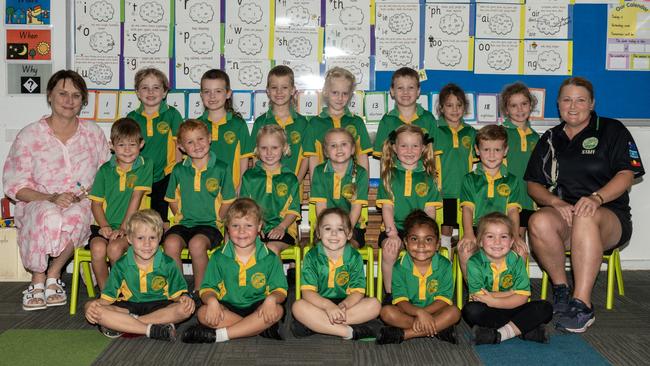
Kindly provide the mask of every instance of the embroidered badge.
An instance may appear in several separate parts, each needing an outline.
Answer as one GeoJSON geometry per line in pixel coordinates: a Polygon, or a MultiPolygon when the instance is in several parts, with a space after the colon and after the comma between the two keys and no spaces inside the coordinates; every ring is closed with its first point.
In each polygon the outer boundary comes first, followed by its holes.
{"type": "Polygon", "coordinates": [[[349,273],[346,271],[341,271],[336,275],[336,279],[335,279],[338,286],[342,286],[346,285],[349,281],[349,273]]]}
{"type": "Polygon", "coordinates": [[[280,183],[276,185],[276,193],[278,197],[283,197],[287,195],[288,191],[288,186],[284,183],[280,183]]]}
{"type": "Polygon", "coordinates": [[[509,275],[504,276],[501,281],[501,287],[505,289],[511,288],[513,285],[513,279],[511,274],[507,274],[509,275]]]}
{"type": "Polygon", "coordinates": [[[251,284],[254,288],[258,289],[261,288],[266,285],[266,278],[264,274],[260,272],[256,272],[258,273],[254,273],[251,277],[251,284]]]}
{"type": "Polygon", "coordinates": [[[151,281],[151,286],[152,290],[157,291],[158,291],[162,289],[167,285],[167,282],[165,278],[161,276],[155,276],[151,281]]]}
{"type": "Polygon", "coordinates": [[[161,134],[166,134],[170,131],[170,127],[168,123],[164,121],[162,121],[158,123],[156,127],[158,132],[161,134]]]}
{"type": "Polygon", "coordinates": [[[432,279],[428,281],[427,286],[427,293],[430,294],[437,292],[438,286],[438,282],[436,279],[432,279]]]}
{"type": "Polygon", "coordinates": [[[498,194],[501,196],[506,197],[510,195],[511,191],[510,187],[505,183],[502,183],[498,185],[496,189],[498,194]]]}
{"type": "Polygon", "coordinates": [[[290,138],[291,144],[295,145],[300,143],[301,139],[301,135],[300,133],[296,131],[292,131],[290,134],[290,138]]]}
{"type": "Polygon", "coordinates": [[[214,178],[208,178],[206,181],[205,185],[208,192],[213,192],[217,191],[219,187],[219,183],[218,179],[214,178]]]}
{"type": "Polygon", "coordinates": [[[583,140],[582,147],[587,150],[592,150],[596,148],[598,144],[599,140],[595,137],[590,137],[583,140]]]}
{"type": "Polygon", "coordinates": [[[236,138],[236,136],[234,132],[232,131],[228,131],[224,133],[224,139],[227,144],[233,144],[236,138]]]}

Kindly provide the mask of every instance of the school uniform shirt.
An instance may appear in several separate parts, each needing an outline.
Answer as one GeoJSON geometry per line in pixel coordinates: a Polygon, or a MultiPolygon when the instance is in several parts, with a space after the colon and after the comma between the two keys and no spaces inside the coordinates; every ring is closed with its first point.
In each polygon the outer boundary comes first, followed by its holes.
{"type": "Polygon", "coordinates": [[[383,116],[379,123],[375,139],[373,155],[381,158],[384,141],[388,139],[388,135],[393,131],[405,124],[412,124],[421,127],[425,133],[433,134],[436,124],[436,120],[432,113],[423,108],[418,104],[416,104],[416,113],[411,120],[406,120],[400,113],[397,107],[383,116]]]}
{"type": "Polygon", "coordinates": [[[226,164],[216,158],[214,152],[210,151],[209,162],[201,169],[197,169],[189,156],[176,165],[172,172],[165,197],[165,201],[178,203],[180,219],[178,223],[189,228],[201,225],[217,227],[219,207],[223,204],[230,203],[235,200],[236,196],[229,170],[226,164]]]}
{"type": "MultiPolygon", "coordinates": [[[[552,156],[554,155],[557,163],[557,181],[552,190],[557,196],[572,205],[576,203],[581,197],[590,195],[606,185],[619,171],[626,170],[632,171],[635,178],[642,177],[645,173],[637,146],[631,134],[620,121],[608,118],[599,117],[593,111],[588,126],[570,140],[564,131],[565,121],[544,133],[532,154],[524,177],[526,181],[536,182],[548,188],[553,186],[552,178],[552,156]],[[554,149],[554,154],[549,151],[551,143],[554,149]]],[[[625,190],[619,197],[602,205],[608,208],[630,218],[629,194],[625,190]]]]}
{"type": "MultiPolygon", "coordinates": [[[[282,166],[275,171],[269,171],[265,169],[261,161],[257,161],[254,167],[246,171],[243,176],[240,197],[249,197],[256,201],[263,209],[264,219],[264,223],[263,232],[267,233],[274,228],[278,226],[287,215],[292,214],[299,218],[301,217],[300,199],[299,192],[299,185],[296,177],[288,167],[282,166]]],[[[293,238],[297,238],[297,229],[296,225],[292,225],[286,230],[293,238]]]]}
{"type": "Polygon", "coordinates": [[[507,214],[508,210],[514,207],[521,211],[521,206],[518,200],[521,196],[519,179],[513,174],[509,173],[507,168],[502,164],[498,173],[494,176],[489,175],[483,168],[480,163],[475,170],[466,174],[462,184],[460,196],[460,207],[470,207],[474,210],[473,225],[477,226],[479,219],[487,213],[496,212],[507,214]]]}
{"type": "Polygon", "coordinates": [[[415,209],[423,209],[430,206],[438,208],[442,207],[442,200],[435,181],[425,170],[421,161],[418,164],[414,170],[406,170],[399,161],[396,161],[396,168],[392,170],[391,185],[394,198],[390,197],[383,184],[380,183],[376,203],[378,208],[386,204],[391,204],[394,208],[394,216],[395,224],[398,230],[403,230],[406,217],[415,209]]]}
{"type": "Polygon", "coordinates": [[[125,255],[120,258],[112,267],[105,287],[101,294],[101,298],[112,303],[118,301],[128,301],[138,303],[176,299],[187,292],[187,283],[184,278],[181,271],[173,259],[166,255],[158,248],[148,268],[143,270],[138,267],[135,258],[133,247],[129,247],[125,255]]]}
{"type": "Polygon", "coordinates": [[[348,243],[345,246],[342,255],[335,261],[329,258],[320,241],[316,246],[305,255],[301,274],[302,276],[302,282],[300,290],[311,290],[328,299],[342,299],[354,292],[365,294],[366,280],[364,272],[363,260],[360,253],[348,243]]]}
{"type": "Polygon", "coordinates": [[[245,121],[229,112],[222,118],[218,121],[213,121],[209,119],[207,110],[198,119],[203,122],[208,126],[208,131],[211,138],[211,143],[210,148],[218,159],[226,164],[229,168],[232,181],[234,187],[238,187],[240,183],[240,159],[253,155],[245,152],[250,143],[250,137],[248,127],[245,121]]]}
{"type": "Polygon", "coordinates": [[[392,287],[393,305],[397,304],[404,301],[408,301],[415,306],[420,307],[425,307],[431,304],[436,300],[440,300],[452,306],[453,285],[451,264],[449,260],[438,253],[431,258],[431,263],[428,267],[426,273],[422,274],[416,265],[414,264],[410,255],[406,254],[399,260],[395,264],[393,268],[392,287]]]}
{"type": "Polygon", "coordinates": [[[507,166],[509,171],[519,178],[521,190],[521,197],[519,201],[523,209],[535,211],[536,207],[534,202],[527,192],[527,187],[526,183],[523,179],[528,162],[532,152],[539,140],[539,134],[532,129],[528,120],[524,128],[520,128],[510,121],[510,119],[506,119],[502,125],[506,128],[508,139],[508,150],[506,158],[504,161],[507,166]]]}
{"type": "Polygon", "coordinates": [[[499,292],[512,291],[517,294],[530,296],[530,282],[527,272],[525,260],[513,251],[508,252],[503,263],[499,265],[491,262],[486,255],[482,248],[468,260],[467,267],[467,281],[470,294],[480,293],[482,289],[492,292],[499,292]]]}
{"type": "Polygon", "coordinates": [[[213,254],[209,261],[200,291],[200,296],[209,291],[215,293],[219,301],[238,308],[246,308],[264,299],[273,292],[278,292],[286,295],[288,286],[281,262],[275,254],[264,245],[258,237],[255,244],[255,253],[252,254],[247,263],[243,263],[237,258],[232,241],[228,241],[224,247],[213,254]]]}
{"type": "Polygon", "coordinates": [[[141,154],[144,158],[153,162],[153,182],[157,182],[163,179],[166,175],[170,174],[176,162],[176,145],[175,141],[179,126],[183,122],[183,118],[178,111],[172,106],[168,106],[163,99],[159,108],[158,112],[151,116],[145,115],[143,105],[141,105],[135,110],[130,112],[127,116],[137,122],[140,128],[144,141],[144,145],[141,154]]]}
{"type": "Polygon", "coordinates": [[[344,115],[339,118],[334,118],[329,115],[328,109],[326,106],[319,115],[311,119],[306,141],[304,146],[305,152],[305,156],[317,156],[319,163],[323,163],[325,159],[323,145],[325,136],[328,131],[333,128],[343,128],[349,131],[354,138],[356,147],[356,155],[372,153],[372,147],[367,129],[361,117],[354,115],[346,108],[344,115]]]}
{"type": "Polygon", "coordinates": [[[125,216],[133,192],[138,191],[151,192],[152,181],[153,177],[153,164],[139,155],[128,170],[125,171],[120,168],[115,157],[113,155],[110,160],[102,165],[96,174],[92,189],[88,197],[92,201],[103,203],[103,207],[106,218],[111,228],[115,229],[119,228],[125,216]]]}
{"type": "Polygon", "coordinates": [[[291,108],[289,118],[283,121],[276,117],[273,113],[271,109],[256,119],[253,126],[246,153],[252,155],[256,146],[257,135],[261,128],[267,125],[275,124],[280,126],[285,130],[287,137],[287,141],[290,148],[290,155],[282,157],[282,164],[292,170],[295,175],[299,174],[300,165],[304,158],[304,144],[307,132],[308,124],[307,119],[291,108]]]}
{"type": "MultiPolygon", "coordinates": [[[[310,198],[310,202],[314,203],[321,202],[326,203],[326,208],[336,207],[341,208],[350,213],[353,204],[368,205],[368,175],[365,169],[351,160],[344,175],[337,174],[328,159],[326,162],[319,165],[315,168],[311,185],[310,198]]],[[[356,226],[360,228],[365,228],[365,222],[357,222],[356,226]]]]}
{"type": "Polygon", "coordinates": [[[473,153],[476,130],[462,120],[461,121],[457,130],[450,127],[442,115],[437,122],[437,127],[433,132],[435,150],[441,154],[436,155],[436,164],[438,167],[442,189],[441,189],[443,199],[457,199],[460,195],[460,187],[465,175],[472,170],[474,159],[473,153]]]}

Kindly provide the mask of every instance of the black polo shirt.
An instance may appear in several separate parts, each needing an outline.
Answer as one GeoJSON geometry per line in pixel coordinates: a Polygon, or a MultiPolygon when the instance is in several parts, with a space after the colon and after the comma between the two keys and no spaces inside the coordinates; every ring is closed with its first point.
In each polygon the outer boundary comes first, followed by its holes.
{"type": "MultiPolygon", "coordinates": [[[[570,204],[575,204],[581,197],[590,195],[607,184],[619,171],[628,170],[633,172],[635,178],[642,176],[645,172],[641,161],[639,152],[634,140],[627,128],[618,120],[598,116],[593,112],[588,126],[570,140],[564,131],[565,121],[547,131],[543,135],[533,151],[524,176],[524,180],[541,184],[548,188],[552,186],[551,170],[552,162],[552,154],[549,144],[551,140],[557,162],[557,183],[553,193],[570,204]]],[[[630,217],[629,196],[626,190],[620,197],[603,205],[608,208],[630,217]]]]}

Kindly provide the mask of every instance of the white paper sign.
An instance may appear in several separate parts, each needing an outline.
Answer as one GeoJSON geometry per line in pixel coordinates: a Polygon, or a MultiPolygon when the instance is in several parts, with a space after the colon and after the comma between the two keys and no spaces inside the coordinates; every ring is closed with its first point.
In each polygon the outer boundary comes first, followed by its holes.
{"type": "Polygon", "coordinates": [[[259,91],[254,94],[254,104],[253,113],[255,119],[264,114],[269,110],[269,99],[265,91],[259,91]]]}
{"type": "Polygon", "coordinates": [[[479,122],[492,123],[497,123],[498,111],[497,94],[478,94],[477,99],[477,118],[479,122]]]}
{"type": "Polygon", "coordinates": [[[88,88],[93,89],[119,89],[120,61],[118,55],[75,55],[74,68],[85,80],[88,88]]]}
{"type": "Polygon", "coordinates": [[[476,27],[475,34],[476,38],[518,39],[521,38],[521,14],[524,6],[516,4],[482,4],[480,3],[476,5],[476,27]]]}
{"type": "Polygon", "coordinates": [[[188,102],[188,118],[197,118],[201,116],[204,112],[204,107],[201,98],[200,93],[189,93],[188,102]]]}
{"type": "Polygon", "coordinates": [[[186,108],[185,93],[177,92],[179,93],[168,93],[166,100],[167,104],[170,106],[172,106],[177,109],[184,119],[187,114],[186,108]]]}
{"type": "Polygon", "coordinates": [[[140,106],[140,102],[135,92],[130,92],[119,92],[119,109],[118,114],[120,118],[126,117],[128,113],[134,110],[140,106]]]}
{"type": "Polygon", "coordinates": [[[233,92],[232,97],[233,107],[235,111],[241,114],[242,118],[246,121],[251,120],[252,114],[252,94],[247,92],[233,92]]]}
{"type": "Polygon", "coordinates": [[[530,119],[544,119],[544,115],[545,95],[546,90],[537,88],[529,88],[532,95],[536,98],[537,102],[536,106],[531,112],[530,119]]]}
{"type": "Polygon", "coordinates": [[[303,115],[308,116],[313,116],[317,115],[320,111],[319,94],[315,91],[306,91],[298,94],[298,112],[303,115]]]}
{"type": "Polygon", "coordinates": [[[84,107],[82,109],[79,116],[82,119],[88,119],[93,120],[95,119],[96,105],[96,99],[97,93],[94,91],[89,91],[88,96],[88,104],[84,107]]]}
{"type": "Polygon", "coordinates": [[[524,42],[516,40],[491,40],[477,39],[475,43],[475,73],[480,74],[519,74],[520,67],[519,62],[520,46],[524,42]]]}
{"type": "Polygon", "coordinates": [[[271,62],[268,60],[245,60],[227,59],[224,71],[228,73],[231,83],[231,89],[236,90],[266,90],[267,76],[271,66],[271,62]]]}
{"type": "Polygon", "coordinates": [[[367,122],[378,122],[383,116],[387,111],[386,92],[372,92],[366,94],[365,99],[365,113],[367,122]]]}
{"type": "Polygon", "coordinates": [[[125,89],[134,89],[134,77],[137,71],[143,68],[147,68],[152,67],[162,71],[165,75],[169,75],[169,58],[165,57],[156,58],[158,57],[124,57],[124,83],[125,89]]]}
{"type": "Polygon", "coordinates": [[[572,61],[570,57],[572,50],[572,41],[560,41],[526,40],[524,43],[524,74],[529,75],[571,75],[572,71],[572,61]]]}
{"type": "Polygon", "coordinates": [[[364,114],[364,100],[365,92],[360,90],[358,90],[353,93],[349,103],[348,107],[351,112],[356,115],[363,116],[364,114]]]}
{"type": "Polygon", "coordinates": [[[437,93],[431,93],[431,103],[432,109],[431,111],[433,115],[437,118],[441,117],[440,116],[439,112],[438,114],[439,108],[439,104],[438,106],[439,100],[439,94],[437,93]]]}
{"type": "Polygon", "coordinates": [[[97,113],[96,120],[101,121],[114,121],[117,116],[118,96],[118,92],[99,92],[97,96],[97,113]]]}
{"type": "Polygon", "coordinates": [[[465,121],[471,122],[476,120],[475,97],[474,93],[465,93],[468,103],[467,107],[467,111],[463,117],[465,121]]]}

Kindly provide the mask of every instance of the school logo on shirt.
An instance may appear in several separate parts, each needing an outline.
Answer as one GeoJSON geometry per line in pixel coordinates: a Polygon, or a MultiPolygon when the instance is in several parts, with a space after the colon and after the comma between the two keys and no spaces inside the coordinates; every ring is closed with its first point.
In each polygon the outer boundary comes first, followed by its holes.
{"type": "Polygon", "coordinates": [[[511,274],[508,274],[501,279],[501,287],[505,289],[508,289],[512,287],[513,285],[513,279],[511,274]]]}
{"type": "Polygon", "coordinates": [[[152,290],[157,291],[158,291],[164,288],[167,284],[166,278],[162,276],[155,276],[151,281],[151,286],[152,290]]]}
{"type": "Polygon", "coordinates": [[[214,178],[208,178],[205,183],[205,184],[207,191],[212,193],[213,192],[217,191],[219,187],[219,183],[218,179],[214,178]]]}
{"type": "Polygon", "coordinates": [[[224,139],[227,144],[233,144],[236,138],[236,136],[234,132],[232,131],[226,131],[224,134],[224,139]]]}
{"type": "Polygon", "coordinates": [[[133,189],[137,180],[137,175],[133,174],[129,174],[131,175],[127,175],[126,180],[126,187],[130,189],[133,189]]]}
{"type": "Polygon", "coordinates": [[[295,145],[300,143],[301,139],[301,134],[297,131],[292,131],[289,136],[290,138],[291,144],[295,145]]]}
{"type": "Polygon", "coordinates": [[[335,280],[338,286],[342,286],[346,285],[349,281],[349,273],[346,271],[341,271],[336,275],[336,279],[335,280]]]}
{"type": "Polygon", "coordinates": [[[636,146],[632,141],[628,142],[628,147],[629,155],[631,159],[638,159],[640,158],[638,150],[636,146]]]}
{"type": "Polygon", "coordinates": [[[349,184],[344,185],[341,190],[341,195],[347,200],[351,200],[353,197],[355,193],[355,186],[351,183],[347,183],[349,184]]]}
{"type": "Polygon", "coordinates": [[[432,279],[428,281],[427,286],[427,293],[430,294],[437,292],[438,286],[438,282],[436,279],[432,279]]]}
{"type": "Polygon", "coordinates": [[[251,277],[251,285],[256,289],[263,288],[266,284],[266,278],[264,274],[260,272],[255,272],[251,277]]]}
{"type": "Polygon", "coordinates": [[[344,128],[356,139],[357,135],[357,131],[355,126],[351,125],[349,125],[344,128]]]}
{"type": "Polygon", "coordinates": [[[284,183],[280,183],[276,185],[276,193],[278,197],[283,197],[287,195],[288,193],[288,186],[284,183]]]}
{"type": "Polygon", "coordinates": [[[598,144],[598,138],[594,137],[591,137],[584,139],[582,145],[583,149],[590,150],[592,150],[596,148],[598,144]]]}
{"type": "Polygon", "coordinates": [[[499,195],[503,197],[506,197],[510,195],[511,191],[510,187],[505,183],[502,183],[498,185],[496,190],[499,195]]]}
{"type": "Polygon", "coordinates": [[[471,147],[471,137],[469,136],[464,136],[461,140],[462,145],[467,149],[470,149],[471,147]]]}
{"type": "Polygon", "coordinates": [[[170,127],[168,123],[164,121],[162,121],[158,123],[156,127],[158,132],[161,134],[166,134],[170,131],[170,127]]]}
{"type": "Polygon", "coordinates": [[[423,197],[427,195],[429,188],[428,184],[424,182],[421,182],[416,184],[415,189],[416,194],[420,197],[423,197]]]}

